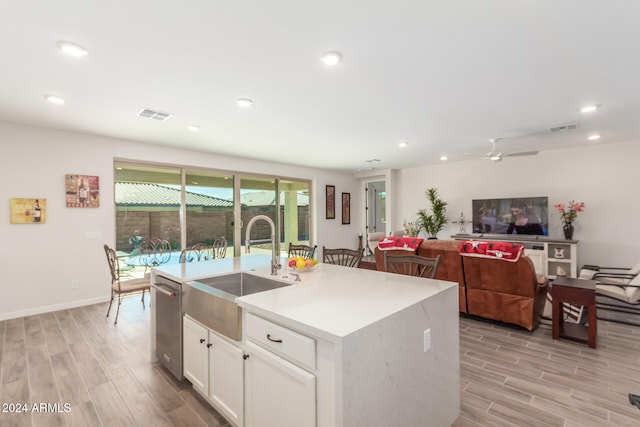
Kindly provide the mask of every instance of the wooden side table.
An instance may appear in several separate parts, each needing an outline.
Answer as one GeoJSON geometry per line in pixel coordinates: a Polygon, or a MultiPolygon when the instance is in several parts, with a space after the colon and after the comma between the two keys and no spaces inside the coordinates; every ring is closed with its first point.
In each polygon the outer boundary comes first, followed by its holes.
{"type": "Polygon", "coordinates": [[[578,279],[562,277],[558,277],[553,280],[551,288],[552,304],[552,331],[553,339],[564,338],[580,342],[586,343],[592,348],[596,348],[597,325],[596,314],[596,291],[595,293],[596,282],[592,280],[578,279]],[[563,303],[567,303],[579,306],[586,306],[588,311],[588,326],[564,322],[564,316],[563,303]]]}

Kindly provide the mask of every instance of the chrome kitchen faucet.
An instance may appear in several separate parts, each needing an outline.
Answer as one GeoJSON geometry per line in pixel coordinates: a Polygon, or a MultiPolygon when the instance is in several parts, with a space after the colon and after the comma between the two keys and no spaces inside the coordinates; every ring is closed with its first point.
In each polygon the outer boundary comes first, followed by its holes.
{"type": "Polygon", "coordinates": [[[245,252],[250,254],[250,246],[251,242],[250,237],[250,232],[253,225],[256,221],[261,219],[267,221],[271,228],[272,259],[271,264],[271,275],[277,275],[277,270],[280,266],[276,252],[275,225],[272,219],[265,215],[259,215],[252,217],[248,224],[247,224],[245,240],[245,252]]]}

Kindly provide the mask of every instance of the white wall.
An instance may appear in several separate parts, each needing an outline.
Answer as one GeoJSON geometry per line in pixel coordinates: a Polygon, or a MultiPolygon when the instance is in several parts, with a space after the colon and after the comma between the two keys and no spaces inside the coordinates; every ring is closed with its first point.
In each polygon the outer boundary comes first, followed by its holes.
{"type": "MultiPolygon", "coordinates": [[[[640,157],[640,145],[636,142],[625,143],[593,145],[585,148],[558,150],[540,153],[536,156],[507,158],[498,163],[480,159],[448,164],[412,168],[398,171],[396,184],[393,189],[397,194],[397,207],[396,228],[401,228],[403,219],[413,219],[419,209],[429,207],[423,191],[431,187],[438,188],[441,198],[449,203],[447,215],[455,220],[463,211],[466,218],[471,219],[471,199],[538,196],[549,196],[549,236],[563,239],[561,220],[552,204],[574,200],[586,203],[586,210],[579,214],[575,224],[574,239],[579,240],[578,251],[578,265],[589,264],[630,267],[640,261],[640,228],[638,224],[640,209],[640,198],[637,194],[640,172],[638,161],[640,157]]],[[[451,224],[439,234],[439,238],[445,238],[460,231],[457,225],[451,224]]],[[[471,227],[467,224],[467,232],[471,233],[471,227]]]]}
{"type": "Polygon", "coordinates": [[[106,243],[113,246],[115,238],[115,227],[113,195],[113,158],[272,175],[312,180],[315,226],[312,232],[319,247],[357,247],[357,236],[360,229],[360,201],[358,197],[359,183],[349,175],[318,169],[306,168],[163,147],[109,138],[0,123],[0,199],[6,208],[0,210],[0,266],[3,276],[0,286],[0,320],[108,300],[110,279],[106,260],[102,246],[106,243]],[[100,177],[101,206],[95,209],[81,208],[65,208],[64,174],[96,175],[100,177]],[[9,224],[9,200],[13,197],[46,199],[46,224],[9,224]],[[336,185],[336,220],[326,220],[324,208],[326,184],[336,185]],[[341,192],[351,192],[351,225],[342,225],[340,218],[340,196],[341,192]],[[71,280],[78,280],[80,289],[71,289],[71,280]]]}

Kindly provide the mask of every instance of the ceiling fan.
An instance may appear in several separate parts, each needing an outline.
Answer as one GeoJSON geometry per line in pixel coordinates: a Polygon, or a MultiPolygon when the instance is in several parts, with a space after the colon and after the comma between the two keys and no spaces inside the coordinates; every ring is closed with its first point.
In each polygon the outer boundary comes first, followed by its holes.
{"type": "Polygon", "coordinates": [[[487,152],[483,157],[483,159],[490,160],[496,162],[502,161],[503,157],[507,157],[526,156],[537,155],[539,151],[529,151],[509,153],[505,153],[501,152],[496,149],[496,143],[506,138],[491,138],[489,141],[492,146],[491,151],[487,152]]]}

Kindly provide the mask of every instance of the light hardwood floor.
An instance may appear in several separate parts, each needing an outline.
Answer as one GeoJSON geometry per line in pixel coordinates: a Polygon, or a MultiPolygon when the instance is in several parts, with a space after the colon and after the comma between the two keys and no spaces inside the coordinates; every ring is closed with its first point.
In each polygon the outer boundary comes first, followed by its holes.
{"type": "MultiPolygon", "coordinates": [[[[149,311],[143,309],[138,296],[124,299],[118,325],[105,317],[107,304],[100,304],[0,322],[0,402],[4,405],[27,403],[27,412],[0,412],[0,427],[11,426],[207,426],[220,427],[228,425],[224,419],[195,393],[187,381],[178,382],[159,365],[149,363],[149,311]],[[55,404],[48,408],[39,408],[40,403],[55,404]],[[71,405],[65,413],[65,403],[71,405]]],[[[640,393],[640,328],[605,322],[598,323],[598,349],[567,341],[552,341],[550,325],[544,324],[533,333],[517,329],[461,317],[460,322],[461,372],[461,414],[454,426],[640,426],[640,411],[628,403],[628,392],[640,393]]]]}

